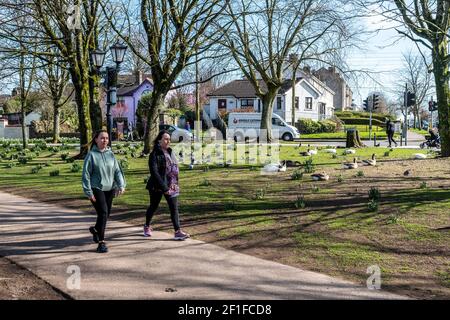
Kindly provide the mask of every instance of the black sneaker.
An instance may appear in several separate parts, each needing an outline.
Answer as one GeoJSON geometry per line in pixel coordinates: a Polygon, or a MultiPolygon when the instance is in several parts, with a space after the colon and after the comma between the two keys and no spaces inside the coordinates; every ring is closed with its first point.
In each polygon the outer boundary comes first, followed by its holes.
{"type": "Polygon", "coordinates": [[[100,242],[96,251],[99,253],[107,253],[108,251],[108,249],[105,243],[103,242],[101,242],[101,244],[100,242]]]}
{"type": "Polygon", "coordinates": [[[91,226],[89,229],[90,232],[93,236],[93,240],[95,243],[99,243],[99,236],[97,230],[95,229],[96,228],[91,226]]]}

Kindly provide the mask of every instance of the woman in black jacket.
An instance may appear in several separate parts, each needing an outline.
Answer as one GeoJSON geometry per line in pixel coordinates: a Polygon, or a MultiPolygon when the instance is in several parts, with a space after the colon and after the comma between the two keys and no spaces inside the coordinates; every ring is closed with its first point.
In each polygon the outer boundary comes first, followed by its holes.
{"type": "Polygon", "coordinates": [[[175,231],[174,240],[184,240],[190,237],[190,235],[182,231],[180,227],[177,196],[179,195],[178,172],[179,174],[178,164],[175,156],[170,147],[170,135],[167,131],[163,130],[159,132],[154,142],[152,151],[149,157],[149,169],[151,174],[146,187],[149,191],[150,199],[150,204],[146,213],[146,222],[144,226],[144,237],[150,237],[152,230],[150,224],[152,218],[158,207],[163,195],[165,197],[170,209],[172,223],[175,231]]]}

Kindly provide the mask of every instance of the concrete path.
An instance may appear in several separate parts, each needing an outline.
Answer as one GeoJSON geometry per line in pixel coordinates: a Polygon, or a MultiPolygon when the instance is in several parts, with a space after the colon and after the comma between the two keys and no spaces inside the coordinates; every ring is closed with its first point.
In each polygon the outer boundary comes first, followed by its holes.
{"type": "Polygon", "coordinates": [[[156,232],[152,238],[144,238],[140,227],[110,220],[107,229],[107,241],[110,253],[98,254],[87,227],[94,223],[94,216],[68,209],[0,192],[0,254],[25,267],[55,287],[76,299],[406,299],[380,290],[370,290],[346,281],[245,255],[196,240],[172,241],[172,234],[156,232]]]}

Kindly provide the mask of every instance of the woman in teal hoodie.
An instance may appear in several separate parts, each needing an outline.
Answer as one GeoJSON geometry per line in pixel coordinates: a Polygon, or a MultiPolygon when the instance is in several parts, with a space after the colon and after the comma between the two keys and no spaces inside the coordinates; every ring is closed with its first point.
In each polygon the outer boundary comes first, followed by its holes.
{"type": "Polygon", "coordinates": [[[110,214],[112,205],[113,197],[122,194],[125,190],[125,180],[120,167],[110,147],[108,146],[109,140],[108,134],[104,129],[96,133],[91,143],[91,149],[84,161],[82,176],[82,184],[84,193],[89,199],[93,205],[97,213],[96,225],[89,228],[89,231],[92,233],[94,242],[98,243],[97,252],[104,253],[108,251],[104,239],[107,220],[110,214]]]}

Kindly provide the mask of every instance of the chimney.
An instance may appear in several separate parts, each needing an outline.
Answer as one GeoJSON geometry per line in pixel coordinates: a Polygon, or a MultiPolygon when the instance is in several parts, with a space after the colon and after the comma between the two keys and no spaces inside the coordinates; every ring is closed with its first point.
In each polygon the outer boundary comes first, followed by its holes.
{"type": "Polygon", "coordinates": [[[334,74],[335,72],[336,74],[336,68],[334,66],[330,66],[328,69],[330,72],[334,74]]]}
{"type": "Polygon", "coordinates": [[[144,80],[143,77],[143,73],[142,71],[138,69],[139,70],[135,70],[135,84],[140,85],[143,81],[144,80]]]}

